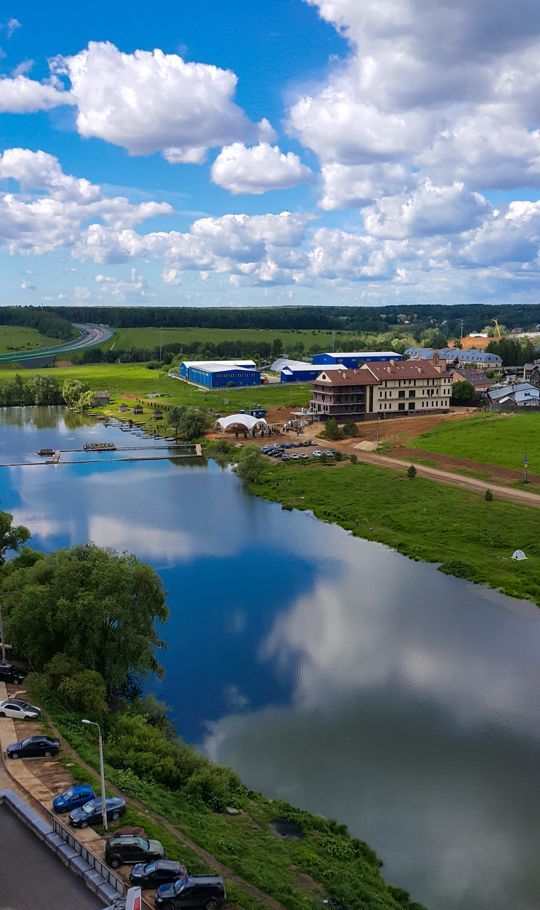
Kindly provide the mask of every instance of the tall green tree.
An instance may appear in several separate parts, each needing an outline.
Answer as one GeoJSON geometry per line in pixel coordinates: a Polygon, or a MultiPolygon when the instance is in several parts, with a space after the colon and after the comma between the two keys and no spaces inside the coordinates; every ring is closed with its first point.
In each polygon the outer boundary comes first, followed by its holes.
{"type": "Polygon", "coordinates": [[[64,400],[67,406],[78,410],[82,410],[89,407],[93,396],[88,385],[74,378],[65,380],[62,386],[62,394],[64,400]]]}
{"type": "Polygon", "coordinates": [[[473,401],[476,395],[474,385],[467,380],[461,380],[453,384],[452,389],[452,400],[458,402],[473,401]]]}
{"type": "Polygon", "coordinates": [[[128,684],[131,676],[162,671],[155,657],[155,648],[164,646],[155,633],[154,622],[165,622],[168,615],[162,583],[156,572],[134,556],[87,544],[50,553],[30,567],[16,570],[5,579],[3,587],[6,629],[12,641],[35,669],[41,670],[52,657],[60,652],[79,662],[83,669],[97,671],[104,681],[108,699],[128,684]]]}
{"type": "Polygon", "coordinates": [[[179,419],[177,432],[184,438],[189,441],[197,438],[204,432],[208,425],[208,419],[204,413],[196,409],[186,408],[179,419]]]}
{"type": "Polygon", "coordinates": [[[181,424],[182,417],[186,409],[185,406],[175,406],[169,412],[167,422],[169,426],[173,427],[177,435],[181,424]]]}
{"type": "Polygon", "coordinates": [[[1,511],[0,514],[0,566],[4,565],[7,555],[10,551],[15,552],[19,551],[30,538],[30,531],[23,525],[13,526],[13,517],[10,513],[1,511]]]}
{"type": "Polygon", "coordinates": [[[236,470],[237,475],[248,483],[258,483],[265,466],[264,458],[259,449],[255,446],[250,446],[240,450],[241,452],[236,470]]]}

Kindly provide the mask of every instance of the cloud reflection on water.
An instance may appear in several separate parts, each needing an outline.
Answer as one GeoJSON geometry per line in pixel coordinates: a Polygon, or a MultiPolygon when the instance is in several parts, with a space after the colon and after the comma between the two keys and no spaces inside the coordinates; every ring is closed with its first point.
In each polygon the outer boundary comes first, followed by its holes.
{"type": "Polygon", "coordinates": [[[346,556],[330,576],[320,579],[311,595],[301,595],[276,617],[272,630],[258,648],[262,658],[282,668],[298,665],[291,703],[227,716],[209,725],[205,748],[213,758],[236,767],[247,782],[270,794],[347,821],[354,832],[382,850],[388,874],[436,910],[508,910],[508,894],[513,894],[512,910],[530,910],[539,885],[535,852],[539,809],[535,772],[540,754],[539,670],[540,626],[536,607],[520,603],[516,610],[507,598],[441,575],[434,567],[421,566],[375,545],[360,545],[335,529],[346,556]]]}

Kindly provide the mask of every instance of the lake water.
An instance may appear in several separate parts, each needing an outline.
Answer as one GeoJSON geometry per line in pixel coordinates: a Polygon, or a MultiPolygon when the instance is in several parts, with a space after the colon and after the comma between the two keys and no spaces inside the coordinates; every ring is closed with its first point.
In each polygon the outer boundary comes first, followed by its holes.
{"type": "MultiPolygon", "coordinates": [[[[384,860],[387,879],[408,889],[432,910],[532,910],[540,905],[538,846],[540,739],[540,612],[537,607],[438,573],[433,566],[415,563],[378,544],[354,539],[341,529],[247,495],[234,475],[212,463],[152,462],[116,463],[105,453],[102,464],[0,467],[0,505],[33,531],[33,545],[47,550],[86,541],[132,551],[158,569],[169,594],[170,618],[162,633],[169,647],[162,657],[167,677],[153,688],[172,707],[172,716],[181,735],[239,771],[246,784],[347,823],[354,834],[369,841],[384,860]]],[[[36,423],[28,409],[0,415],[0,463],[34,460],[37,447],[74,448],[96,438],[131,444],[133,436],[90,424],[54,409],[40,409],[36,423]]]]}

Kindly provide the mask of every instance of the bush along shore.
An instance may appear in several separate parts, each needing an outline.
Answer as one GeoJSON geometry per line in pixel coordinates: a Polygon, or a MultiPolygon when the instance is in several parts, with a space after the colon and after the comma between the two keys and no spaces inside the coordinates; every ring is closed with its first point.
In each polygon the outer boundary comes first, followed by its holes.
{"type": "Polygon", "coordinates": [[[272,464],[250,445],[237,450],[223,439],[214,444],[205,444],[206,454],[224,462],[238,462],[237,473],[244,479],[250,492],[282,505],[286,509],[308,510],[323,521],[338,524],[353,535],[385,544],[413,559],[437,563],[441,572],[492,587],[510,596],[533,601],[540,606],[540,521],[537,509],[488,498],[481,494],[450,487],[419,476],[410,477],[404,464],[403,472],[359,462],[334,465],[315,463],[272,464]],[[510,558],[516,548],[524,550],[528,559],[519,563],[510,558]]]}
{"type": "MultiPolygon", "coordinates": [[[[218,765],[180,739],[167,718],[167,709],[152,696],[142,698],[140,680],[153,673],[163,673],[155,655],[163,645],[155,629],[169,617],[162,582],[154,570],[133,556],[87,544],[42,555],[26,546],[30,533],[22,526],[14,527],[10,514],[0,512],[0,578],[6,636],[32,669],[27,685],[32,697],[47,709],[51,718],[82,760],[97,771],[97,746],[80,720],[86,716],[100,722],[104,731],[108,781],[140,802],[146,828],[162,833],[152,813],[158,813],[242,880],[291,910],[320,910],[323,898],[342,903],[351,910],[423,910],[405,891],[384,882],[380,860],[367,844],[350,836],[345,826],[245,788],[235,771],[218,765]],[[295,839],[282,835],[293,828],[295,839]]],[[[247,910],[258,910],[263,903],[237,881],[231,890],[232,899],[247,910]]],[[[193,864],[193,854],[174,846],[175,854],[198,872],[201,864],[193,864]]],[[[131,808],[131,822],[140,821],[131,808]]]]}

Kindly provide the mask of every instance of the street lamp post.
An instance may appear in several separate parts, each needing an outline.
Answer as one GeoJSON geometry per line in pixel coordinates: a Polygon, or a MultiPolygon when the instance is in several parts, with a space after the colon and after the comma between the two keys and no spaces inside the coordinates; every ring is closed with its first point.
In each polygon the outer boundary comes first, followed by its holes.
{"type": "Polygon", "coordinates": [[[101,792],[101,797],[102,819],[104,830],[108,831],[106,805],[105,781],[103,747],[103,741],[101,732],[101,728],[99,724],[88,719],[81,719],[83,724],[96,726],[98,728],[99,746],[100,770],[101,792]]]}
{"type": "Polygon", "coordinates": [[[2,663],[6,663],[6,655],[5,649],[4,630],[3,623],[2,606],[0,602],[0,637],[1,659],[2,663]]]}

